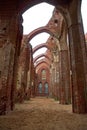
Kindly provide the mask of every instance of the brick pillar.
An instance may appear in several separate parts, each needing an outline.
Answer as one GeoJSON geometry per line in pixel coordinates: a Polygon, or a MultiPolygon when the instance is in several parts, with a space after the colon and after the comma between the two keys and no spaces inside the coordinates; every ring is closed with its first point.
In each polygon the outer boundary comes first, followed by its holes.
{"type": "Polygon", "coordinates": [[[79,113],[83,113],[87,112],[87,85],[86,78],[87,74],[86,69],[87,71],[86,60],[87,62],[86,52],[86,48],[84,42],[85,44],[84,39],[84,35],[82,25],[82,23],[79,23],[75,24],[69,27],[69,31],[70,45],[70,51],[71,61],[72,77],[72,98],[73,112],[79,113]]]}
{"type": "Polygon", "coordinates": [[[35,79],[34,75],[35,77],[34,72],[34,67],[33,63],[33,59],[32,57],[31,70],[31,97],[35,97],[35,82],[34,77],[35,79]]]}
{"type": "Polygon", "coordinates": [[[53,63],[52,70],[52,95],[55,99],[55,70],[54,65],[53,63]]]}
{"type": "Polygon", "coordinates": [[[5,111],[7,111],[11,110],[11,105],[12,101],[11,97],[12,95],[11,91],[12,93],[13,79],[13,70],[14,66],[15,50],[16,45],[17,31],[17,26],[16,22],[17,18],[16,15],[12,14],[14,15],[10,16],[9,17],[10,13],[8,16],[7,12],[3,11],[5,12],[1,11],[4,12],[0,14],[1,18],[0,16],[1,20],[0,18],[0,37],[1,35],[0,42],[0,51],[2,51],[3,52],[1,56],[0,64],[1,64],[0,68],[1,74],[1,80],[0,78],[1,84],[1,88],[2,88],[4,89],[0,91],[3,91],[1,99],[2,98],[3,100],[3,104],[4,102],[6,109],[5,107],[5,111]]]}
{"type": "Polygon", "coordinates": [[[23,102],[25,100],[23,99],[28,99],[27,95],[28,97],[28,90],[29,86],[27,85],[30,85],[26,82],[28,82],[29,72],[28,74],[29,69],[29,65],[30,55],[30,50],[29,46],[27,42],[27,38],[25,35],[22,40],[21,53],[19,59],[19,66],[18,75],[17,90],[17,94],[16,98],[18,98],[19,102],[23,102]]]}
{"type": "Polygon", "coordinates": [[[49,96],[52,97],[53,84],[52,79],[52,66],[51,64],[50,73],[50,87],[49,92],[49,96]]]}
{"type": "MultiPolygon", "coordinates": [[[[56,92],[57,98],[59,101],[60,97],[59,84],[59,62],[60,61],[56,62],[56,92]]],[[[58,57],[59,57],[59,56],[58,55],[58,57]]]]}
{"type": "Polygon", "coordinates": [[[59,85],[60,89],[60,103],[63,104],[68,104],[72,101],[71,100],[70,94],[71,96],[70,91],[70,72],[69,61],[68,50],[61,50],[59,56],[60,54],[60,75],[59,73],[60,77],[59,75],[60,79],[60,87],[59,85]]]}
{"type": "Polygon", "coordinates": [[[5,110],[7,111],[11,110],[11,91],[12,87],[13,75],[13,71],[14,57],[15,49],[14,51],[14,47],[9,41],[6,45],[5,44],[3,49],[2,47],[2,50],[3,52],[1,57],[4,57],[3,62],[1,62],[0,64],[4,63],[3,64],[3,68],[1,70],[1,86],[2,90],[0,90],[4,93],[2,93],[2,97],[0,98],[3,98],[3,103],[5,104],[6,108],[5,110]]]}
{"type": "Polygon", "coordinates": [[[58,54],[55,55],[54,64],[54,76],[52,75],[54,78],[54,86],[53,86],[55,98],[57,100],[59,100],[59,92],[60,94],[59,89],[59,58],[58,54]]]}
{"type": "Polygon", "coordinates": [[[32,46],[30,44],[30,64],[29,68],[30,72],[30,87],[29,85],[30,91],[30,97],[33,97],[34,95],[34,76],[33,78],[34,74],[34,70],[33,59],[32,46]]]}
{"type": "Polygon", "coordinates": [[[18,74],[18,65],[19,57],[20,53],[21,43],[23,32],[23,28],[22,24],[23,20],[21,15],[18,15],[17,18],[17,24],[16,22],[17,27],[17,31],[16,44],[16,49],[14,63],[14,68],[13,72],[14,70],[13,77],[13,81],[11,95],[11,110],[15,109],[14,108],[15,100],[17,95],[16,91],[17,85],[17,80],[18,76],[17,78],[18,74]]]}

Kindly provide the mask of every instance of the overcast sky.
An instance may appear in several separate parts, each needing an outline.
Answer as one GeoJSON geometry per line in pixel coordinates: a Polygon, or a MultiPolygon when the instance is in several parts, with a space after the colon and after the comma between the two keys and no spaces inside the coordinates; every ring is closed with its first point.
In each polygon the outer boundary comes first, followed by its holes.
{"type": "Polygon", "coordinates": [[[82,4],[81,9],[83,21],[84,28],[84,32],[87,33],[87,0],[82,0],[82,4]]]}
{"type": "MultiPolygon", "coordinates": [[[[35,29],[39,27],[44,26],[47,24],[50,19],[52,15],[53,9],[54,11],[54,6],[50,5],[46,3],[43,3],[36,5],[32,7],[23,14],[23,18],[24,20],[23,25],[24,29],[23,32],[24,34],[28,34],[35,29]]],[[[30,42],[32,45],[34,47],[39,44],[44,43],[46,42],[49,36],[49,34],[45,33],[40,33],[40,34],[35,36],[30,42]]],[[[87,0],[82,0],[82,7],[81,9],[83,21],[84,29],[85,34],[87,31],[87,0]]],[[[34,55],[34,58],[39,52],[37,51],[34,55]]],[[[45,50],[46,52],[46,48],[43,49],[43,54],[45,50]]],[[[42,54],[41,48],[39,51],[41,51],[42,54]]]]}
{"type": "MultiPolygon", "coordinates": [[[[54,9],[54,6],[50,5],[46,3],[43,3],[36,5],[32,7],[23,14],[23,18],[24,20],[23,24],[24,28],[24,34],[28,34],[35,29],[39,27],[45,26],[48,22],[52,16],[52,13],[54,9]]],[[[37,45],[43,43],[45,43],[47,40],[49,36],[49,34],[44,32],[45,33],[41,33],[35,36],[30,42],[33,48],[37,45]]],[[[40,49],[34,53],[33,57],[34,57],[43,52],[43,53],[48,49],[44,48],[41,48],[43,49],[40,49]]]]}

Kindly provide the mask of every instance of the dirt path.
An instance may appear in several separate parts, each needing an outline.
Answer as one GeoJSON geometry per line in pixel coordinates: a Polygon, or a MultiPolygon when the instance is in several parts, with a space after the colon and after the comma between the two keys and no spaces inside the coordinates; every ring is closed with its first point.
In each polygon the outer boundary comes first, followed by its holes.
{"type": "Polygon", "coordinates": [[[57,103],[59,102],[52,100],[54,99],[44,98],[36,98],[34,99],[29,100],[31,101],[27,101],[22,104],[17,104],[15,110],[12,112],[11,112],[5,116],[0,116],[0,130],[87,130],[87,115],[81,115],[83,114],[77,115],[79,114],[73,114],[71,111],[71,105],[61,105],[57,103]]]}

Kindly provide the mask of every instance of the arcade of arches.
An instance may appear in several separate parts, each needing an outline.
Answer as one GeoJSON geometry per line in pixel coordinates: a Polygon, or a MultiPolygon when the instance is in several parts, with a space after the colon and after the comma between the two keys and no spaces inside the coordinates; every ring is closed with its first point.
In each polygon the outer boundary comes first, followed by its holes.
{"type": "Polygon", "coordinates": [[[29,100],[31,97],[33,98],[37,96],[44,96],[53,98],[59,101],[60,104],[68,104],[72,103],[72,111],[75,113],[87,113],[87,62],[87,43],[86,45],[87,36],[84,38],[84,34],[81,13],[81,0],[47,0],[49,1],[43,0],[17,0],[19,1],[14,0],[10,1],[10,0],[4,1],[6,0],[1,0],[0,3],[0,114],[4,114],[9,111],[14,109],[16,101],[21,103],[25,100],[29,100]],[[40,3],[42,2],[47,2],[55,6],[52,17],[46,26],[38,28],[33,31],[29,34],[23,36],[23,32],[22,21],[23,23],[22,15],[26,10],[36,4],[40,3]],[[51,34],[46,43],[42,43],[34,48],[33,49],[31,43],[30,45],[30,40],[38,34],[43,32],[47,32],[45,33],[51,34]],[[46,52],[41,54],[34,58],[32,57],[35,52],[43,47],[48,48],[46,52]]]}

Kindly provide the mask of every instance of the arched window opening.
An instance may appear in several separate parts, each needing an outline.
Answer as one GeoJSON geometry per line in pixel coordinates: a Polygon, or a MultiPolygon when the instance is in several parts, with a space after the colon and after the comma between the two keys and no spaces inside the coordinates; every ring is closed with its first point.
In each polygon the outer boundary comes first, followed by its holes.
{"type": "Polygon", "coordinates": [[[48,92],[48,83],[45,83],[45,94],[49,93],[48,92]]]}
{"type": "Polygon", "coordinates": [[[39,83],[38,90],[39,88],[39,93],[42,93],[42,83],[39,83]]]}
{"type": "Polygon", "coordinates": [[[46,70],[44,68],[42,71],[42,80],[46,80],[46,70]]]}

